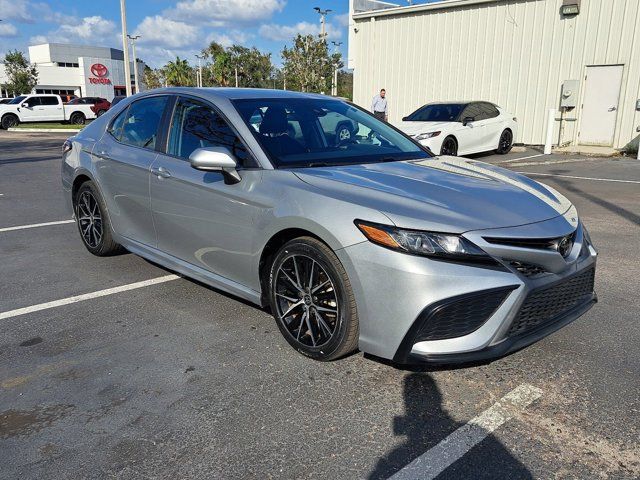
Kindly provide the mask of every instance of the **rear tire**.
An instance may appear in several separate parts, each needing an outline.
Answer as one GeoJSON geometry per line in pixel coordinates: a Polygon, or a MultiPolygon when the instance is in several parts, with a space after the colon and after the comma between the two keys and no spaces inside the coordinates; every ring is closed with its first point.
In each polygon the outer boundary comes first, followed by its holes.
{"type": "Polygon", "coordinates": [[[316,360],[327,361],[338,359],[356,350],[359,337],[358,318],[354,295],[346,271],[335,254],[327,245],[312,237],[300,237],[285,244],[277,253],[271,266],[269,276],[269,297],[272,311],[279,329],[289,344],[302,354],[316,360]]]}
{"type": "Polygon", "coordinates": [[[0,125],[3,129],[7,130],[11,128],[15,127],[19,125],[19,119],[16,115],[12,114],[7,114],[2,117],[0,124],[0,125]]]}
{"type": "Polygon", "coordinates": [[[500,137],[498,147],[495,152],[499,154],[506,154],[512,149],[513,143],[513,134],[510,129],[505,129],[502,133],[500,137]]]}
{"type": "Polygon", "coordinates": [[[82,241],[89,252],[97,256],[110,256],[122,252],[123,248],[113,240],[111,225],[107,209],[102,198],[95,185],[92,181],[87,181],[80,186],[74,199],[74,210],[76,218],[76,222],[82,241]]]}
{"type": "Polygon", "coordinates": [[[457,156],[458,149],[458,145],[456,139],[452,136],[447,136],[443,141],[441,148],[440,155],[457,156]]]}
{"type": "Polygon", "coordinates": [[[84,125],[86,121],[85,115],[83,113],[79,112],[75,112],[71,115],[70,119],[70,123],[76,125],[84,125]]]}
{"type": "Polygon", "coordinates": [[[102,109],[103,110],[99,110],[96,115],[98,117],[102,116],[105,112],[106,114],[106,110],[102,109]]]}

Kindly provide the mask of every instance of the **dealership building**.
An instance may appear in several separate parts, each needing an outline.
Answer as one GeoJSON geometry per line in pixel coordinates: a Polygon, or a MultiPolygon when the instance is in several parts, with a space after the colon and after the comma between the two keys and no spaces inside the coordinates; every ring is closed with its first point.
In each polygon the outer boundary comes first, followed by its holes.
{"type": "MultiPolygon", "coordinates": [[[[117,95],[125,95],[124,54],[122,50],[105,47],[52,43],[29,46],[29,61],[36,66],[38,73],[38,83],[32,92],[20,92],[24,93],[48,93],[64,95],[75,95],[79,97],[101,97],[110,100],[117,95]]],[[[138,60],[137,64],[140,83],[140,91],[144,90],[144,63],[138,60]]],[[[7,81],[5,69],[0,63],[0,85],[7,81]]],[[[136,90],[132,66],[131,80],[133,91],[136,90]]],[[[7,92],[0,92],[0,96],[6,96],[7,92]]]]}
{"type": "Polygon", "coordinates": [[[486,100],[501,106],[518,118],[519,130],[516,142],[544,145],[550,109],[556,109],[553,134],[554,145],[597,145],[621,148],[638,135],[637,129],[640,125],[640,0],[445,0],[409,5],[403,1],[350,0],[349,48],[348,67],[354,69],[354,102],[369,107],[373,96],[382,88],[387,88],[390,122],[397,122],[425,103],[443,101],[486,100]]]}

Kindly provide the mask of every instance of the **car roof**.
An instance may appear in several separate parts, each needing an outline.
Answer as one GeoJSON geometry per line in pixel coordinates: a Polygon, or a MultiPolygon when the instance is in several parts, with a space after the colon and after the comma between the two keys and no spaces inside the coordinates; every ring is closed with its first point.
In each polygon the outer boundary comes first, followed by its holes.
{"type": "Polygon", "coordinates": [[[203,97],[220,98],[225,98],[230,100],[241,99],[289,98],[324,99],[334,99],[334,97],[319,94],[305,93],[286,90],[251,88],[240,88],[218,87],[203,88],[189,87],[167,87],[148,91],[143,94],[173,93],[176,94],[195,94],[203,97]]]}

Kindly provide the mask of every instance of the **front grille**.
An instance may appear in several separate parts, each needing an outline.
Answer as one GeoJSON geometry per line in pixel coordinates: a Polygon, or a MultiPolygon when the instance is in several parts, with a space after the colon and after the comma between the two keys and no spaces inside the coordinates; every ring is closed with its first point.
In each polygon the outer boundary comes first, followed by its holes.
{"type": "Polygon", "coordinates": [[[584,302],[592,295],[594,288],[595,268],[593,267],[577,275],[551,286],[530,293],[517,315],[508,332],[508,336],[515,336],[527,333],[551,323],[561,316],[584,302]]]}
{"type": "Polygon", "coordinates": [[[481,291],[463,295],[446,300],[425,310],[418,320],[423,323],[417,334],[415,341],[432,340],[437,340],[457,337],[469,334],[481,327],[492,315],[502,303],[506,297],[516,286],[481,291]]]}
{"type": "Polygon", "coordinates": [[[511,261],[510,265],[523,275],[530,278],[534,277],[548,273],[542,266],[537,265],[524,262],[515,261],[511,261]]]}
{"type": "MultiPolygon", "coordinates": [[[[513,238],[491,237],[483,237],[485,241],[491,243],[522,248],[539,249],[548,249],[555,250],[559,241],[566,237],[540,238],[513,238]]],[[[575,239],[577,230],[566,236],[572,243],[575,239]]]]}

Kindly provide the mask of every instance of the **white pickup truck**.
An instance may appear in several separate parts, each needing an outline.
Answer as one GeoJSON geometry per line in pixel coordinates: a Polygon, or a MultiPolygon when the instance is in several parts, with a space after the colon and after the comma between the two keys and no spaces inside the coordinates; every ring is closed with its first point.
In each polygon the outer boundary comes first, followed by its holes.
{"type": "Polygon", "coordinates": [[[4,104],[0,104],[0,127],[6,129],[17,126],[19,123],[36,122],[67,122],[78,125],[83,125],[87,119],[93,119],[97,117],[91,109],[91,105],[64,105],[59,95],[32,94],[34,95],[24,95],[14,98],[11,102],[4,104]]]}

